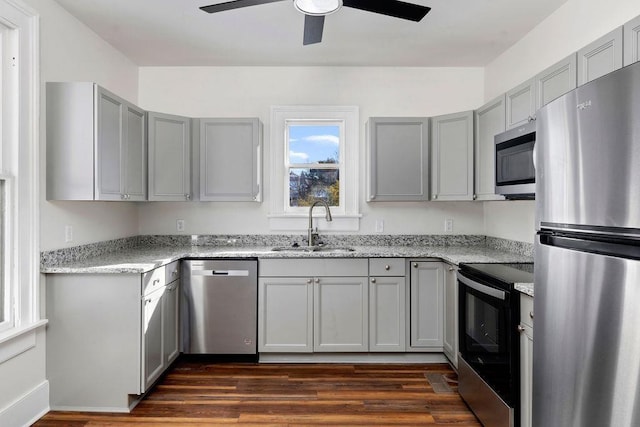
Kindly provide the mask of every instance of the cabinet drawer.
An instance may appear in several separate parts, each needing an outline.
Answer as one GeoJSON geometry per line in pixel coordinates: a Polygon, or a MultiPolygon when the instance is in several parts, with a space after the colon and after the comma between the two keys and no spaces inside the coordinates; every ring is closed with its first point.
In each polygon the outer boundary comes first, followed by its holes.
{"type": "Polygon", "coordinates": [[[369,260],[369,276],[405,276],[405,258],[373,258],[369,260]]]}
{"type": "Polygon", "coordinates": [[[319,258],[317,259],[309,258],[307,259],[270,259],[260,260],[260,277],[316,277],[320,276],[333,277],[339,277],[368,276],[368,260],[363,258],[319,258]]]}
{"type": "Polygon", "coordinates": [[[520,299],[520,322],[525,325],[533,327],[534,308],[533,307],[533,298],[525,294],[521,294],[520,299]]]}
{"type": "Polygon", "coordinates": [[[168,264],[164,267],[165,269],[165,277],[166,283],[170,283],[180,278],[180,266],[179,261],[175,261],[169,264],[168,264]]]}
{"type": "Polygon", "coordinates": [[[148,272],[143,274],[142,279],[142,292],[145,296],[164,286],[166,284],[165,277],[165,267],[160,267],[148,272]]]}

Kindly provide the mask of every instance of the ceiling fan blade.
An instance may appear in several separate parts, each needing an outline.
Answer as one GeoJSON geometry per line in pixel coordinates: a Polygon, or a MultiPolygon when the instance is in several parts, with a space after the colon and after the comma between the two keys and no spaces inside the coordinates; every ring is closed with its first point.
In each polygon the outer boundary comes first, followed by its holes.
{"type": "Polygon", "coordinates": [[[324,20],[325,16],[319,16],[305,15],[304,34],[303,45],[307,45],[311,44],[320,43],[322,39],[324,20]]]}
{"type": "Polygon", "coordinates": [[[344,6],[399,18],[418,22],[432,9],[428,7],[396,0],[343,0],[343,6],[344,6]]]}
{"type": "Polygon", "coordinates": [[[233,9],[246,7],[269,3],[283,1],[285,0],[236,0],[223,3],[200,7],[200,9],[206,12],[211,13],[219,12],[233,9]]]}

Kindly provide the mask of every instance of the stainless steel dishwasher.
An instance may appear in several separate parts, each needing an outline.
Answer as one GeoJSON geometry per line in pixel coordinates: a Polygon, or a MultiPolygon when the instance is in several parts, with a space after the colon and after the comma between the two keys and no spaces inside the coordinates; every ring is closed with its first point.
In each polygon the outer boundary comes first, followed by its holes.
{"type": "Polygon", "coordinates": [[[181,319],[183,342],[182,351],[187,354],[257,354],[257,260],[185,260],[183,264],[183,290],[181,319]]]}

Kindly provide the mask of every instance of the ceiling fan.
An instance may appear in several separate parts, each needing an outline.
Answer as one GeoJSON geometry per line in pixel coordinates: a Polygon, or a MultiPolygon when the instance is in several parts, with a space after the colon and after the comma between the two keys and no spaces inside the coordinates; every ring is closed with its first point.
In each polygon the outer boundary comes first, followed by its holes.
{"type": "MultiPolygon", "coordinates": [[[[321,43],[325,16],[335,12],[344,6],[417,22],[421,20],[432,8],[396,0],[293,0],[295,8],[305,15],[303,45],[321,43]]],[[[234,9],[281,1],[286,0],[234,0],[223,3],[200,7],[204,12],[213,13],[234,9]]]]}

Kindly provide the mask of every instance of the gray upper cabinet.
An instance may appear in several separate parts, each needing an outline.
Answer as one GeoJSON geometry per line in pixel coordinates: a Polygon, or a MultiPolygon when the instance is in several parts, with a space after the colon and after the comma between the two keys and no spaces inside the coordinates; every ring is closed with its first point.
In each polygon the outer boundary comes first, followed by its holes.
{"type": "Polygon", "coordinates": [[[503,200],[503,197],[495,194],[495,150],[494,135],[505,131],[506,111],[506,98],[504,94],[484,105],[475,111],[475,198],[478,200],[503,200]]]}
{"type": "Polygon", "coordinates": [[[473,120],[474,122],[473,111],[460,112],[431,118],[432,164],[432,200],[448,201],[453,200],[472,200],[474,192],[473,185],[473,120]]]}
{"type": "Polygon", "coordinates": [[[577,86],[577,54],[575,53],[542,71],[534,78],[535,82],[536,96],[536,109],[540,108],[556,98],[576,88],[577,86]]]}
{"type": "Polygon", "coordinates": [[[368,186],[367,201],[429,201],[429,119],[422,117],[405,118],[377,117],[371,117],[367,123],[368,157],[368,186]]]}
{"type": "Polygon", "coordinates": [[[47,200],[146,200],[147,145],[146,140],[145,112],[134,105],[93,83],[76,83],[56,82],[46,84],[47,125],[47,200]]]}
{"type": "Polygon", "coordinates": [[[578,77],[578,86],[586,83],[622,67],[623,61],[623,27],[619,27],[591,43],[578,51],[577,63],[578,77]]]}
{"type": "Polygon", "coordinates": [[[219,119],[207,118],[199,120],[200,159],[199,164],[199,192],[201,201],[261,201],[261,151],[262,127],[258,118],[235,118],[219,119]]]}
{"type": "Polygon", "coordinates": [[[153,112],[147,112],[149,151],[148,161],[149,169],[149,201],[180,201],[191,200],[192,196],[191,181],[191,139],[190,118],[153,112]]]}
{"type": "Polygon", "coordinates": [[[640,15],[625,24],[623,29],[624,35],[624,66],[629,65],[640,60],[640,15]]]}
{"type": "Polygon", "coordinates": [[[506,128],[509,129],[514,128],[530,121],[535,115],[535,100],[534,79],[531,79],[506,92],[506,128]]]}

